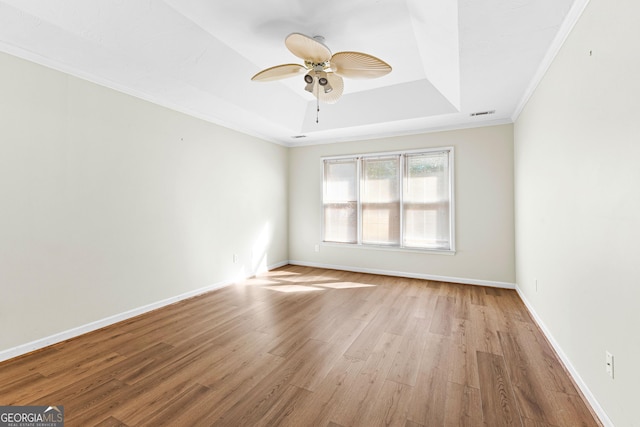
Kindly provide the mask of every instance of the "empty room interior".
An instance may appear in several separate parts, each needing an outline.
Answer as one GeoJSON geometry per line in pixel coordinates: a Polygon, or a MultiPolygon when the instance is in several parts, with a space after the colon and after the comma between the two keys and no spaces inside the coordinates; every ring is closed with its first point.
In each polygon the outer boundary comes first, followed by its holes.
{"type": "Polygon", "coordinates": [[[164,0],[113,2],[0,0],[0,409],[3,414],[27,407],[56,408],[68,426],[211,425],[370,426],[640,426],[640,280],[639,251],[632,246],[640,239],[640,25],[640,3],[631,0],[441,1],[401,0],[220,2],[164,0]]]}

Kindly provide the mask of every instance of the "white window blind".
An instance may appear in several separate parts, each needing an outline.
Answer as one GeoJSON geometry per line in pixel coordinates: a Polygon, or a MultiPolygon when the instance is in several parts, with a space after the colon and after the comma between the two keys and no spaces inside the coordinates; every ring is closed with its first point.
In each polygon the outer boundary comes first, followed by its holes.
{"type": "Polygon", "coordinates": [[[453,250],[453,226],[452,179],[453,149],[428,150],[324,159],[323,196],[324,242],[436,250],[453,250]]]}
{"type": "Polygon", "coordinates": [[[324,212],[324,240],[328,242],[351,243],[357,243],[357,225],[358,217],[357,212],[358,208],[357,193],[357,159],[344,159],[324,162],[324,198],[323,202],[324,212]]]}
{"type": "Polygon", "coordinates": [[[391,157],[369,158],[362,158],[361,199],[362,233],[362,244],[399,245],[400,241],[400,155],[391,157]]]}
{"type": "Polygon", "coordinates": [[[403,242],[406,247],[438,249],[450,249],[450,207],[449,196],[450,192],[449,181],[449,161],[447,152],[435,152],[431,153],[405,155],[405,181],[403,202],[404,212],[404,225],[403,242]]]}

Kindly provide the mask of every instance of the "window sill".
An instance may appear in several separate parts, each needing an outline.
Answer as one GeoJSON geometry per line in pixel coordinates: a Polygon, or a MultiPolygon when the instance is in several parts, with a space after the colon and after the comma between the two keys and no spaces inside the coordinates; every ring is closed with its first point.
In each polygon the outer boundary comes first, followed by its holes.
{"type": "Polygon", "coordinates": [[[379,245],[370,245],[343,243],[325,242],[321,242],[320,245],[326,247],[350,248],[353,249],[361,249],[378,251],[401,252],[426,254],[441,255],[456,255],[456,250],[432,249],[407,248],[379,245]]]}

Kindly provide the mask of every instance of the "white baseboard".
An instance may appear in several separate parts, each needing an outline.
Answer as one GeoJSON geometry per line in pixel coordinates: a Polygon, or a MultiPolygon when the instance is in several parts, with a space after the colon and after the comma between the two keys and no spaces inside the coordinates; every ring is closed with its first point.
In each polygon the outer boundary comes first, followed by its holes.
{"type": "Polygon", "coordinates": [[[516,290],[537,324],[542,331],[549,342],[552,346],[576,384],[584,396],[588,401],[596,415],[605,427],[615,427],[613,423],[608,416],[591,391],[560,346],[528,300],[525,296],[520,287],[516,286],[516,290]]]}
{"type": "MultiPolygon", "coordinates": [[[[29,353],[99,329],[134,317],[166,306],[195,296],[228,286],[236,282],[241,281],[254,275],[253,274],[222,281],[208,286],[191,291],[137,308],[105,318],[68,330],[8,349],[0,351],[0,362],[29,353]]],[[[267,269],[270,270],[287,265],[289,261],[284,261],[268,267],[267,269]]]]}
{"type": "Polygon", "coordinates": [[[331,265],[302,261],[290,260],[288,264],[303,266],[354,272],[401,277],[421,279],[436,281],[475,285],[508,289],[514,289],[517,287],[514,283],[491,281],[475,279],[453,277],[414,273],[399,271],[364,268],[340,265],[331,265]]]}

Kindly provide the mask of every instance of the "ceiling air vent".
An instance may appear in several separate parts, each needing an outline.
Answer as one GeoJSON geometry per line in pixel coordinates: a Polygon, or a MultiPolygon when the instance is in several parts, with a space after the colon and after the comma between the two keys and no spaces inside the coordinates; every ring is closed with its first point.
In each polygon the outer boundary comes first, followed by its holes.
{"type": "Polygon", "coordinates": [[[472,117],[479,116],[490,115],[495,113],[495,110],[487,110],[489,111],[484,111],[472,113],[469,115],[472,117]]]}
{"type": "Polygon", "coordinates": [[[306,138],[306,135],[295,135],[291,137],[294,139],[306,138]]]}

